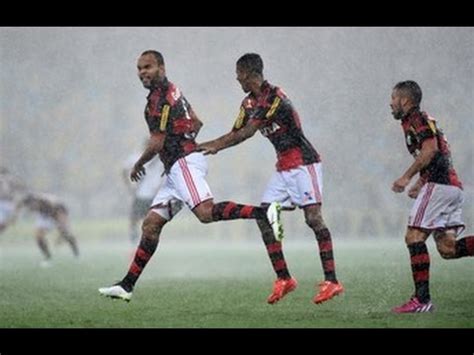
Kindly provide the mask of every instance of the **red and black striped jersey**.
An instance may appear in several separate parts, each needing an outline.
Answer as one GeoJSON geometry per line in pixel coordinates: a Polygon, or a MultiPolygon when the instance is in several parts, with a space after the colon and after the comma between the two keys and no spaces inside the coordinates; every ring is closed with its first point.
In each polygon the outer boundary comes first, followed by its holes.
{"type": "Polygon", "coordinates": [[[179,159],[196,150],[195,133],[192,129],[192,118],[194,114],[190,104],[175,85],[165,78],[158,87],[151,90],[147,98],[147,104],[145,108],[145,117],[150,133],[161,133],[165,134],[165,138],[163,148],[159,155],[166,172],[170,170],[172,165],[179,159]]]}
{"type": "Polygon", "coordinates": [[[405,137],[407,147],[410,154],[416,158],[420,152],[424,141],[430,139],[436,139],[437,141],[439,150],[428,165],[420,171],[420,176],[424,182],[431,182],[441,184],[458,186],[462,189],[462,185],[453,166],[449,145],[442,131],[437,127],[435,119],[429,116],[426,112],[422,112],[418,110],[414,110],[403,118],[401,122],[405,137]]]}
{"type": "Polygon", "coordinates": [[[277,154],[277,160],[276,167],[278,171],[293,169],[301,165],[306,165],[321,161],[320,157],[316,150],[306,138],[303,133],[298,113],[294,108],[290,100],[281,88],[271,85],[265,80],[261,87],[262,91],[258,98],[251,92],[242,102],[239,114],[235,122],[232,130],[235,131],[239,130],[249,122],[257,126],[263,136],[267,137],[273,145],[277,154]]]}

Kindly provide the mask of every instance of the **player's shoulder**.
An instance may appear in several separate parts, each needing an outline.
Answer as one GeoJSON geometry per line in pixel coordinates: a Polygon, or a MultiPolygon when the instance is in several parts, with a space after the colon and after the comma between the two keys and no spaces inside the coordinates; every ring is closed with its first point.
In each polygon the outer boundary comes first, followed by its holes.
{"type": "Polygon", "coordinates": [[[181,91],[178,87],[178,86],[173,83],[169,81],[168,80],[168,84],[165,96],[166,96],[166,100],[171,106],[175,105],[182,95],[181,91]]]}
{"type": "Polygon", "coordinates": [[[426,126],[427,122],[427,116],[425,112],[419,111],[415,111],[410,114],[409,114],[407,122],[409,123],[409,125],[415,128],[420,128],[418,127],[426,126]]]}
{"type": "Polygon", "coordinates": [[[423,118],[428,122],[430,122],[430,121],[434,123],[436,123],[437,119],[436,118],[432,116],[428,113],[424,111],[422,113],[423,118]]]}
{"type": "Polygon", "coordinates": [[[288,95],[286,93],[280,86],[271,84],[267,81],[265,81],[264,85],[267,91],[268,89],[270,96],[276,96],[282,99],[287,99],[288,97],[288,95]]]}

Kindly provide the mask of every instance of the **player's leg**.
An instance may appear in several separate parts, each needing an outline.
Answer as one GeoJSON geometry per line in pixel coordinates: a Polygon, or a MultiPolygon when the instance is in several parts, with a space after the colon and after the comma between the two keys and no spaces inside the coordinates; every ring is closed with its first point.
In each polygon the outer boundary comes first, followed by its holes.
{"type": "MultiPolygon", "coordinates": [[[[270,261],[277,277],[273,284],[272,292],[267,299],[268,303],[273,304],[279,301],[288,293],[296,289],[297,285],[297,280],[291,277],[283,252],[283,247],[281,239],[277,239],[275,232],[266,219],[256,220],[270,261]]],[[[289,200],[289,196],[284,183],[281,173],[275,172],[270,179],[264,192],[262,198],[262,206],[265,207],[270,205],[272,201],[278,201],[284,206],[290,206],[290,204],[283,203],[289,200]]]]}
{"type": "Polygon", "coordinates": [[[142,227],[142,235],[133,260],[125,277],[117,284],[110,287],[99,288],[99,292],[103,295],[113,298],[118,298],[126,301],[130,301],[134,287],[141,274],[157,248],[162,228],[167,222],[167,220],[151,209],[143,222],[142,227]]]}
{"type": "Polygon", "coordinates": [[[318,284],[319,289],[318,292],[313,299],[313,302],[318,304],[327,301],[344,292],[344,286],[337,280],[336,273],[333,246],[331,234],[322,217],[321,204],[308,205],[303,207],[306,224],[312,229],[317,241],[319,252],[319,256],[324,274],[324,280],[318,284]]]}
{"type": "Polygon", "coordinates": [[[343,292],[345,287],[338,281],[336,276],[334,254],[331,234],[323,219],[322,212],[322,194],[323,184],[321,163],[314,163],[308,165],[302,166],[283,173],[292,202],[303,209],[306,223],[314,233],[318,246],[319,252],[319,256],[324,274],[324,280],[317,285],[318,292],[312,300],[318,304],[326,301],[343,292]]]}
{"type": "Polygon", "coordinates": [[[426,245],[426,240],[433,230],[433,223],[442,214],[440,208],[443,204],[441,199],[443,195],[434,183],[427,183],[422,188],[416,199],[409,215],[407,231],[405,236],[405,240],[409,253],[413,280],[415,285],[415,292],[409,301],[398,307],[393,308],[392,311],[396,313],[411,313],[430,312],[434,310],[431,300],[429,287],[430,271],[430,259],[429,252],[426,245]]]}
{"type": "Polygon", "coordinates": [[[159,239],[163,226],[169,221],[152,210],[146,216],[142,225],[142,234],[141,239],[136,251],[134,259],[125,278],[122,281],[125,287],[130,291],[132,290],[139,277],[143,271],[146,265],[156,250],[159,242],[159,239]]]}
{"type": "Polygon", "coordinates": [[[441,256],[445,259],[457,259],[463,257],[470,256],[474,256],[474,236],[467,236],[461,239],[456,240],[457,234],[455,229],[447,229],[449,230],[437,231],[434,235],[435,239],[437,248],[441,256]]]}
{"type": "Polygon", "coordinates": [[[445,204],[446,208],[443,212],[441,217],[436,220],[437,224],[445,227],[435,232],[434,236],[438,250],[441,256],[446,259],[455,259],[474,255],[474,236],[467,236],[461,239],[457,240],[456,239],[465,227],[461,217],[462,215],[462,208],[464,201],[463,191],[456,187],[443,187],[445,197],[448,199],[445,204]]]}
{"type": "Polygon", "coordinates": [[[288,293],[296,289],[297,285],[297,280],[291,276],[287,266],[283,252],[282,243],[275,238],[274,232],[269,223],[266,219],[261,219],[256,221],[261,233],[261,235],[274,271],[276,273],[277,277],[273,284],[272,293],[267,297],[267,302],[271,304],[277,303],[279,301],[288,293]]]}
{"type": "Polygon", "coordinates": [[[51,255],[46,237],[46,235],[48,231],[48,229],[39,227],[41,228],[36,228],[35,233],[35,239],[38,246],[44,258],[43,262],[40,265],[44,267],[50,266],[51,256],[51,255]]]}
{"type": "Polygon", "coordinates": [[[263,207],[236,203],[232,201],[226,201],[214,203],[213,199],[209,199],[200,203],[192,209],[193,212],[202,223],[208,223],[220,221],[240,219],[255,219],[259,220],[263,219],[267,220],[267,214],[268,206],[263,207]]]}
{"type": "Polygon", "coordinates": [[[175,193],[170,177],[166,175],[162,184],[153,201],[150,209],[142,224],[142,235],[134,256],[128,271],[124,278],[118,283],[110,287],[99,288],[99,293],[112,298],[118,298],[126,301],[130,301],[135,284],[152,256],[155,252],[157,248],[162,228],[169,221],[179,212],[182,207],[182,202],[174,199],[173,196],[175,193]]]}
{"type": "Polygon", "coordinates": [[[415,292],[409,301],[400,306],[393,308],[392,311],[396,313],[415,313],[430,312],[434,310],[434,307],[431,301],[429,286],[430,273],[430,256],[425,242],[431,232],[428,230],[418,228],[408,227],[405,239],[406,244],[409,251],[412,274],[415,287],[415,292]]]}
{"type": "Polygon", "coordinates": [[[56,225],[60,234],[60,237],[68,243],[75,257],[79,257],[79,250],[76,237],[70,232],[68,212],[65,210],[60,210],[56,215],[56,225]]]}
{"type": "MultiPolygon", "coordinates": [[[[208,223],[226,220],[245,219],[267,219],[267,212],[270,208],[264,207],[240,204],[230,201],[214,203],[211,191],[205,179],[207,172],[207,161],[202,153],[194,153],[178,160],[172,167],[169,175],[180,199],[184,201],[202,223],[208,223]]],[[[275,226],[280,225],[279,215],[275,214],[269,222],[275,224],[275,226]]],[[[272,210],[276,209],[276,204],[272,204],[272,210]]]]}
{"type": "Polygon", "coordinates": [[[46,240],[46,235],[50,230],[54,228],[55,223],[53,219],[49,215],[38,213],[36,217],[35,230],[35,238],[38,246],[44,258],[40,265],[43,267],[47,267],[51,266],[51,255],[47,239],[46,240]]]}

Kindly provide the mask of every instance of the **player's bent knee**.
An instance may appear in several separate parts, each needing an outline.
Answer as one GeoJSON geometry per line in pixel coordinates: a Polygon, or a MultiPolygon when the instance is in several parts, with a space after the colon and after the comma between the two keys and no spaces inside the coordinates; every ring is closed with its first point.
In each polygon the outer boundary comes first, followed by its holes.
{"type": "Polygon", "coordinates": [[[425,242],[429,234],[429,231],[421,230],[423,229],[413,228],[409,227],[406,234],[405,239],[406,246],[407,245],[409,245],[420,242],[425,242]]]}
{"type": "Polygon", "coordinates": [[[443,251],[438,249],[440,256],[444,259],[454,259],[456,256],[455,251],[443,251]]]}
{"type": "Polygon", "coordinates": [[[313,217],[315,218],[306,218],[305,221],[308,226],[312,229],[318,231],[327,227],[325,225],[321,218],[313,217]]]}
{"type": "Polygon", "coordinates": [[[212,222],[213,221],[212,216],[209,212],[209,214],[205,213],[196,213],[196,216],[201,223],[207,224],[212,222]]]}
{"type": "Polygon", "coordinates": [[[212,212],[214,204],[213,204],[211,200],[209,200],[197,206],[193,209],[193,212],[196,216],[200,222],[205,224],[213,222],[212,212]]]}
{"type": "Polygon", "coordinates": [[[437,244],[437,248],[440,255],[443,259],[452,259],[456,257],[456,251],[455,244],[450,241],[445,242],[447,243],[439,242],[437,244]]]}

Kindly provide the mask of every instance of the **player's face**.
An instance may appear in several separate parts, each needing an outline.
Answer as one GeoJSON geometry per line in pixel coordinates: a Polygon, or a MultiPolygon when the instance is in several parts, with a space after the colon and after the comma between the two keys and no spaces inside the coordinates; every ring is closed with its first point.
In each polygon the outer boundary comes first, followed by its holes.
{"type": "Polygon", "coordinates": [[[147,54],[142,56],[138,60],[137,66],[138,74],[139,78],[145,88],[150,89],[163,80],[165,73],[163,65],[159,65],[155,57],[151,54],[147,54]]]}
{"type": "Polygon", "coordinates": [[[240,84],[242,88],[242,90],[246,93],[250,92],[249,81],[250,76],[248,72],[237,66],[236,68],[237,80],[240,84]]]}
{"type": "Polygon", "coordinates": [[[393,90],[392,92],[390,105],[394,119],[399,120],[403,117],[404,111],[403,112],[402,98],[398,92],[397,90],[393,90]]]}

